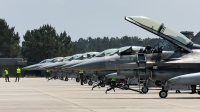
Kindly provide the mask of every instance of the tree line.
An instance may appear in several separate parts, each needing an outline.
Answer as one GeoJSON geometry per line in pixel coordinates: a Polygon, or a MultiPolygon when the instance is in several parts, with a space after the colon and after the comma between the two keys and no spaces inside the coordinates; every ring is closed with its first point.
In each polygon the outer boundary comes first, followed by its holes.
{"type": "Polygon", "coordinates": [[[10,27],[4,19],[0,19],[0,58],[17,58],[19,57],[23,58],[29,62],[38,62],[45,59],[57,57],[63,57],[72,55],[78,53],[82,53],[94,51],[98,51],[98,52],[111,48],[118,48],[124,46],[130,45],[145,46],[151,39],[152,38],[148,38],[142,39],[136,36],[131,37],[127,36],[124,36],[120,38],[118,37],[105,37],[101,38],[99,37],[95,38],[89,37],[86,39],[82,38],[78,38],[80,39],[76,41],[71,41],[71,37],[64,31],[60,33],[57,33],[55,28],[52,26],[48,24],[46,24],[38,28],[39,29],[27,30],[26,32],[23,36],[24,41],[22,41],[22,46],[20,46],[20,37],[18,33],[19,32],[15,32],[15,27],[10,27]]]}
{"type": "Polygon", "coordinates": [[[76,45],[76,53],[83,53],[93,51],[101,52],[101,51],[112,48],[117,48],[125,46],[133,45],[138,46],[144,46],[152,39],[148,38],[142,39],[136,36],[132,37],[126,36],[124,36],[120,38],[116,37],[110,37],[112,38],[106,37],[101,38],[99,37],[95,38],[89,37],[87,39],[81,38],[79,38],[79,40],[74,42],[76,45]]]}

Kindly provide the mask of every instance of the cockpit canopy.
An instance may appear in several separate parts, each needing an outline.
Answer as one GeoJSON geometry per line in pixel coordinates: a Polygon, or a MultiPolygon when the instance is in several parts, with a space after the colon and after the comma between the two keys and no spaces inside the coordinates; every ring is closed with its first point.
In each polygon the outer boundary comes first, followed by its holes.
{"type": "Polygon", "coordinates": [[[88,53],[81,54],[77,54],[73,56],[74,58],[74,60],[79,60],[91,58],[97,55],[98,54],[100,53],[98,52],[86,52],[88,53]]]}
{"type": "Polygon", "coordinates": [[[118,52],[118,49],[108,49],[103,51],[98,55],[95,57],[101,57],[108,56],[112,54],[116,54],[114,53],[118,52]]]}
{"type": "Polygon", "coordinates": [[[140,16],[128,16],[130,17],[126,17],[132,20],[132,22],[133,22],[140,26],[141,25],[145,26],[153,30],[164,34],[171,37],[172,38],[186,45],[189,44],[190,40],[186,37],[180,33],[178,32],[176,32],[170,29],[165,26],[164,25],[164,24],[159,22],[146,17],[140,16]]]}
{"type": "Polygon", "coordinates": [[[91,58],[99,54],[99,52],[88,52],[83,54],[83,59],[90,58],[91,58]]]}
{"type": "Polygon", "coordinates": [[[46,59],[40,62],[38,63],[40,64],[48,62],[49,62],[53,59],[46,59]]]}
{"type": "Polygon", "coordinates": [[[140,50],[142,50],[141,53],[143,51],[144,47],[138,46],[127,46],[119,48],[119,55],[132,55],[140,52],[140,50]]]}
{"type": "Polygon", "coordinates": [[[57,58],[53,58],[50,62],[56,63],[54,62],[59,62],[63,61],[64,58],[62,57],[55,57],[57,58]]]}
{"type": "Polygon", "coordinates": [[[73,60],[73,56],[68,56],[64,58],[63,61],[69,61],[73,60]]]}
{"type": "MultiPolygon", "coordinates": [[[[156,21],[146,17],[140,16],[129,16],[125,17],[126,20],[132,23],[149,31],[153,33],[170,41],[174,43],[180,42],[179,43],[182,43],[177,45],[181,46],[179,47],[185,47],[183,45],[187,46],[185,45],[187,45],[191,43],[192,43],[192,41],[180,33],[178,32],[176,32],[165,26],[164,25],[163,23],[156,21]],[[183,44],[182,46],[181,44],[183,44]]],[[[185,49],[187,49],[186,46],[185,49]]]]}
{"type": "Polygon", "coordinates": [[[77,54],[73,55],[74,60],[78,60],[83,58],[83,54],[77,54]]]}

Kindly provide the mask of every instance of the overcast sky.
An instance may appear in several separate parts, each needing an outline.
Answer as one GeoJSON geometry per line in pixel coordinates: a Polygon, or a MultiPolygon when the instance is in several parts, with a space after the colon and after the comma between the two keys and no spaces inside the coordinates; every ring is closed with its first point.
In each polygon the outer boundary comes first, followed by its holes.
{"type": "Polygon", "coordinates": [[[10,26],[15,27],[15,32],[19,32],[22,42],[23,40],[23,36],[27,30],[37,29],[41,26],[45,24],[50,24],[56,28],[57,33],[63,32],[65,30],[71,37],[73,41],[77,40],[82,37],[82,38],[93,37],[93,38],[106,36],[111,37],[134,36],[138,36],[142,38],[150,37],[151,38],[155,38],[156,36],[124,20],[124,16],[145,16],[159,21],[163,23],[167,26],[176,31],[194,31],[194,35],[195,34],[200,31],[200,0],[136,0],[0,0],[0,18],[5,19],[10,26]]]}

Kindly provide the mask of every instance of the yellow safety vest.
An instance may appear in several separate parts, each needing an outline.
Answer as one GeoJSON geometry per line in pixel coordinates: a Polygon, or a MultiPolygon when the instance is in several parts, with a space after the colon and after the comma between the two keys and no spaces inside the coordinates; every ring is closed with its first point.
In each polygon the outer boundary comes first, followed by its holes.
{"type": "Polygon", "coordinates": [[[21,69],[19,68],[17,68],[17,73],[21,73],[21,69]]]}
{"type": "Polygon", "coordinates": [[[4,70],[5,75],[8,75],[8,70],[4,70]]]}
{"type": "Polygon", "coordinates": [[[49,73],[51,71],[47,69],[46,72],[49,73]]]}
{"type": "Polygon", "coordinates": [[[79,74],[83,74],[83,70],[79,70],[79,74]]]}
{"type": "Polygon", "coordinates": [[[116,80],[117,79],[113,78],[112,77],[111,82],[115,82],[116,80]]]}

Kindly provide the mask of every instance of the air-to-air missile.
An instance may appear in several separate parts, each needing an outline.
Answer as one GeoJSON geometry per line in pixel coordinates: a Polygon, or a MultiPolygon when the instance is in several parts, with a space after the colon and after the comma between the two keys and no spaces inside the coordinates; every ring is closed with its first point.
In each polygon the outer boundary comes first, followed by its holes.
{"type": "Polygon", "coordinates": [[[144,81],[144,86],[149,88],[148,81],[152,79],[154,83],[162,88],[158,95],[162,98],[166,98],[169,90],[177,89],[181,90],[182,89],[189,89],[188,87],[179,84],[171,85],[168,83],[168,80],[174,77],[185,74],[188,75],[192,73],[200,72],[199,66],[200,62],[199,55],[200,57],[200,45],[194,43],[189,39],[183,35],[168,28],[164,24],[151,19],[146,17],[132,16],[128,16],[124,18],[130,22],[162,38],[167,40],[173,44],[177,46],[175,51],[163,51],[161,48],[166,46],[160,46],[156,48],[150,48],[146,47],[144,51],[133,56],[131,58],[127,56],[131,54],[125,55],[120,55],[113,59],[109,58],[105,58],[102,60],[93,60],[85,62],[72,66],[71,69],[79,69],[88,70],[86,69],[95,70],[120,70],[131,69],[135,70],[135,77],[138,77],[139,81],[144,81]]]}

